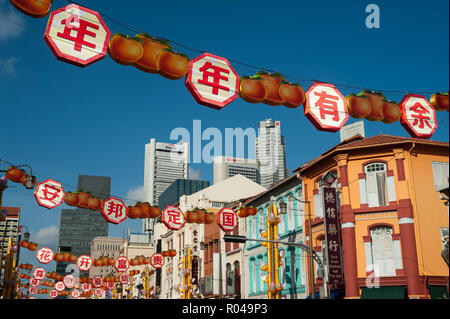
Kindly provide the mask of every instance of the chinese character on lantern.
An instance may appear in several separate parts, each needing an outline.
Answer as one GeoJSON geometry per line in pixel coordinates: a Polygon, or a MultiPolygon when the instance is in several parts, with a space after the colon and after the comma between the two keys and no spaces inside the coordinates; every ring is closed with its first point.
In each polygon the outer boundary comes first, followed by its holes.
{"type": "Polygon", "coordinates": [[[54,299],[54,298],[58,297],[58,291],[56,289],[52,289],[49,293],[50,298],[54,299]]]}
{"type": "Polygon", "coordinates": [[[33,277],[39,280],[41,280],[45,278],[46,271],[42,268],[38,267],[40,268],[36,268],[33,272],[33,277]]]}
{"type": "Polygon", "coordinates": [[[225,232],[232,231],[237,227],[238,223],[238,219],[236,214],[233,209],[229,208],[222,208],[217,215],[217,223],[221,229],[225,232]]]}
{"type": "Polygon", "coordinates": [[[29,295],[35,295],[37,292],[37,287],[35,286],[31,286],[28,291],[29,295]]]}
{"type": "Polygon", "coordinates": [[[101,288],[95,288],[94,290],[94,294],[98,297],[102,297],[103,293],[103,289],[101,288]]]}
{"type": "Polygon", "coordinates": [[[78,257],[77,262],[77,267],[78,267],[80,271],[87,271],[91,268],[93,263],[91,257],[86,255],[82,255],[78,257]]]}
{"type": "Polygon", "coordinates": [[[105,219],[107,221],[113,223],[118,224],[123,221],[127,218],[127,208],[123,201],[119,199],[114,197],[110,197],[110,198],[104,201],[102,205],[101,213],[105,219]]]}
{"type": "Polygon", "coordinates": [[[239,93],[239,77],[227,59],[213,55],[209,53],[205,53],[200,56],[190,61],[190,66],[189,71],[186,77],[185,85],[198,103],[207,106],[217,109],[221,109],[238,97],[239,93]]]}
{"type": "Polygon", "coordinates": [[[40,280],[33,277],[34,278],[30,278],[29,284],[31,287],[35,287],[39,286],[40,282],[40,280]]]}
{"type": "Polygon", "coordinates": [[[55,283],[55,289],[59,292],[63,291],[65,288],[65,284],[61,281],[59,281],[55,283]]]}
{"type": "Polygon", "coordinates": [[[163,255],[159,253],[154,253],[150,258],[150,264],[155,268],[160,268],[164,265],[165,261],[163,255]]]}
{"type": "Polygon", "coordinates": [[[81,288],[83,292],[87,292],[90,291],[91,287],[91,284],[89,283],[82,283],[81,286],[81,288]]]}
{"type": "Polygon", "coordinates": [[[81,294],[79,290],[78,289],[74,289],[73,291],[72,289],[71,296],[71,297],[77,299],[75,298],[79,298],[81,294]]]}
{"type": "Polygon", "coordinates": [[[63,282],[67,288],[73,288],[75,285],[75,277],[71,275],[66,275],[65,277],[64,275],[63,282]]]}
{"type": "Polygon", "coordinates": [[[37,251],[36,257],[40,263],[46,264],[50,263],[53,259],[54,254],[52,250],[50,248],[44,247],[37,251]]]}
{"type": "Polygon", "coordinates": [[[116,258],[114,265],[115,269],[119,272],[123,272],[127,271],[130,265],[130,263],[127,257],[123,256],[120,256],[116,258]]]}
{"type": "Polygon", "coordinates": [[[162,211],[161,216],[161,221],[168,227],[166,228],[178,230],[182,228],[186,222],[185,217],[183,213],[178,207],[169,205],[162,211]]]}
{"type": "Polygon", "coordinates": [[[130,280],[130,278],[128,274],[124,272],[125,273],[119,273],[118,278],[119,276],[119,281],[123,284],[128,284],[130,280]]]}
{"type": "Polygon", "coordinates": [[[55,181],[50,179],[39,183],[35,190],[34,195],[39,205],[50,209],[54,208],[62,204],[65,194],[61,183],[55,181]]]}
{"type": "Polygon", "coordinates": [[[304,105],[304,114],[318,130],[333,132],[340,130],[347,120],[349,116],[348,114],[347,101],[339,91],[332,84],[315,82],[306,93],[306,102],[304,105]]]}
{"type": "Polygon", "coordinates": [[[110,32],[98,12],[73,4],[67,6],[54,11],[50,15],[45,33],[44,38],[57,59],[82,67],[84,67],[105,57],[110,36],[110,32]]]}
{"type": "Polygon", "coordinates": [[[100,276],[94,276],[92,279],[92,283],[94,287],[101,287],[102,283],[102,277],[100,276]]]}
{"type": "Polygon", "coordinates": [[[407,131],[413,137],[428,139],[432,136],[437,128],[437,122],[435,110],[428,100],[424,96],[412,94],[405,95],[400,103],[401,113],[401,124],[407,131]]]}

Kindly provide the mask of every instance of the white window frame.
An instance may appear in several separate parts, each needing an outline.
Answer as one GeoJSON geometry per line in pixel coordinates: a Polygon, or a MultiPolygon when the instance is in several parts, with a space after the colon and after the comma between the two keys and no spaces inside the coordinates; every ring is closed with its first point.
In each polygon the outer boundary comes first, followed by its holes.
{"type": "Polygon", "coordinates": [[[366,185],[366,197],[368,206],[371,207],[387,206],[389,203],[387,185],[388,184],[387,177],[387,165],[382,162],[374,162],[364,166],[364,170],[366,177],[365,181],[366,185]],[[384,194],[380,194],[380,185],[383,189],[382,190],[384,194]],[[380,197],[384,198],[380,201],[380,197]],[[384,183],[381,185],[379,184],[384,183]]]}
{"type": "Polygon", "coordinates": [[[395,247],[394,242],[392,238],[393,231],[392,227],[381,225],[383,226],[377,226],[370,229],[371,243],[371,250],[373,270],[376,277],[388,277],[396,275],[396,264],[395,247]],[[376,231],[382,231],[388,230],[388,232],[384,234],[375,234],[376,231]],[[385,250],[390,248],[390,256],[388,255],[389,251],[385,250]],[[380,266],[380,260],[382,264],[382,269],[380,266]],[[378,248],[378,244],[383,245],[378,248]],[[386,245],[391,246],[386,248],[386,245]],[[377,247],[374,246],[377,244],[377,247]]]}

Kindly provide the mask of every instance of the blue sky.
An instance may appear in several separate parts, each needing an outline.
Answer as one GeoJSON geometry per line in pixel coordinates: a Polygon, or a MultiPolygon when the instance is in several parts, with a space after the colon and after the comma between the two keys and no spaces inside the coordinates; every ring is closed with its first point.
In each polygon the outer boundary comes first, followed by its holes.
{"type": "MultiPolygon", "coordinates": [[[[40,19],[31,18],[19,12],[7,0],[0,0],[0,159],[17,164],[30,164],[39,181],[51,178],[64,183],[67,190],[75,190],[78,174],[112,176],[111,194],[123,198],[134,198],[143,184],[144,146],[152,137],[169,143],[170,131],[180,126],[192,132],[193,120],[201,120],[202,128],[214,127],[224,133],[225,128],[257,128],[258,122],[267,118],[281,121],[282,133],[286,137],[287,165],[291,170],[322,153],[339,142],[339,133],[320,132],[303,116],[303,107],[295,109],[248,103],[239,98],[220,111],[197,104],[184,85],[184,79],[173,81],[154,74],[147,74],[133,67],[118,65],[108,56],[84,69],[56,60],[43,38],[48,16],[40,19]]],[[[217,2],[204,0],[188,1],[99,1],[79,0],[80,4],[105,14],[135,29],[233,60],[280,72],[290,81],[300,83],[305,90],[313,83],[297,79],[311,79],[377,90],[419,92],[448,91],[449,82],[449,4],[447,0],[419,1],[297,1],[233,0],[217,2]],[[373,2],[380,7],[380,29],[368,29],[365,25],[367,14],[364,9],[373,2]]],[[[28,226],[35,241],[55,247],[60,208],[49,210],[37,205],[31,191],[10,182],[10,187],[4,192],[3,206],[21,206],[21,224],[28,226]]],[[[379,122],[365,121],[366,136],[385,134],[409,136],[399,122],[390,125],[379,122]]],[[[449,112],[437,112],[439,127],[431,139],[449,142],[449,112]]],[[[117,226],[109,224],[110,236],[119,237],[129,228],[133,231],[141,231],[141,222],[128,220],[117,226]]],[[[202,168],[199,179],[212,180],[212,166],[202,163],[192,165],[193,170],[202,168]]],[[[109,30],[135,36],[132,32],[103,16],[109,30]]],[[[259,70],[231,62],[239,75],[252,75],[259,70]]],[[[186,53],[192,60],[201,53],[174,45],[175,50],[186,53]]],[[[344,96],[361,90],[337,86],[344,96]]],[[[63,0],[55,0],[51,9],[63,7],[70,2],[63,0]]],[[[399,102],[404,94],[384,93],[390,99],[399,102]]],[[[23,256],[31,261],[34,254],[25,251],[23,256]]],[[[350,117],[347,124],[357,121],[350,117]]]]}

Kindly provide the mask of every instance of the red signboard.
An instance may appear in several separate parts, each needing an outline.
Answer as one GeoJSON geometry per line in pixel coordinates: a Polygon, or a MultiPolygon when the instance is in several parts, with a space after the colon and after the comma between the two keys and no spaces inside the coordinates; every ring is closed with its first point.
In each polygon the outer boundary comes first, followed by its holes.
{"type": "Polygon", "coordinates": [[[339,230],[340,226],[339,214],[338,213],[336,189],[325,187],[323,190],[324,209],[325,219],[324,217],[325,225],[325,238],[327,254],[328,268],[328,282],[331,284],[339,284],[343,283],[343,273],[341,255],[341,246],[339,230]]]}
{"type": "Polygon", "coordinates": [[[227,59],[207,53],[203,53],[202,55],[191,60],[189,64],[189,70],[186,78],[185,85],[198,103],[219,110],[237,98],[239,94],[239,77],[227,59]]]}
{"type": "Polygon", "coordinates": [[[408,132],[413,137],[427,139],[432,136],[437,128],[437,122],[435,110],[428,100],[423,95],[407,94],[403,98],[400,104],[401,112],[401,124],[408,132]]]}
{"type": "Polygon", "coordinates": [[[182,228],[186,222],[184,214],[180,209],[179,207],[175,206],[168,205],[162,212],[161,215],[161,221],[168,227],[166,228],[178,230],[182,228]]]}
{"type": "Polygon", "coordinates": [[[232,208],[222,208],[217,215],[217,223],[221,229],[225,232],[233,231],[237,226],[238,224],[238,219],[237,215],[232,208]]]}
{"type": "Polygon", "coordinates": [[[114,197],[110,197],[110,198],[104,201],[102,205],[101,213],[107,222],[118,224],[123,221],[126,220],[127,216],[127,207],[122,200],[114,197]]]}
{"type": "Polygon", "coordinates": [[[98,12],[73,4],[71,4],[54,11],[50,14],[45,33],[44,38],[57,59],[66,62],[82,67],[89,65],[105,57],[110,36],[110,32],[103,20],[98,12]]]}
{"type": "Polygon", "coordinates": [[[310,87],[306,93],[306,102],[304,105],[304,114],[318,130],[324,131],[335,132],[341,129],[348,119],[349,115],[348,114],[347,102],[343,95],[331,84],[316,82],[310,87]]]}
{"type": "Polygon", "coordinates": [[[65,194],[62,184],[58,182],[51,179],[47,180],[39,183],[36,188],[34,194],[35,198],[39,205],[50,209],[54,208],[62,204],[65,194]]]}

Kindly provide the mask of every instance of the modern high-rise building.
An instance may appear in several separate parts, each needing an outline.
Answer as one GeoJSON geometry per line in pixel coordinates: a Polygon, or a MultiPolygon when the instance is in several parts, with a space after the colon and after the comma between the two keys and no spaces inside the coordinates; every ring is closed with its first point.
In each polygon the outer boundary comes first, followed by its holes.
{"type": "MultiPolygon", "coordinates": [[[[187,179],[189,170],[189,147],[188,143],[184,142],[176,144],[157,142],[155,138],[151,138],[149,143],[145,145],[144,185],[145,201],[158,206],[158,200],[160,195],[177,179],[187,179]]],[[[143,233],[152,233],[154,219],[143,219],[143,233]]]]}
{"type": "Polygon", "coordinates": [[[279,121],[274,121],[270,119],[259,122],[258,134],[256,141],[256,158],[259,163],[260,177],[260,183],[263,187],[268,188],[275,183],[283,179],[289,175],[286,165],[286,155],[285,138],[281,134],[281,126],[279,121]]]}
{"type": "MultiPolygon", "coordinates": [[[[101,236],[105,237],[108,236],[108,224],[99,211],[95,211],[81,208],[73,209],[62,209],[60,217],[57,252],[69,252],[77,256],[84,255],[90,255],[91,249],[91,241],[95,238],[101,236]]],[[[92,195],[104,200],[110,198],[111,177],[78,175],[78,190],[89,191],[92,195]]],[[[62,274],[65,273],[66,267],[68,263],[62,262],[57,262],[56,267],[56,271],[62,274]]]]}
{"type": "Polygon", "coordinates": [[[216,184],[224,180],[236,175],[240,174],[255,182],[256,183],[260,184],[259,167],[259,162],[253,159],[237,158],[226,156],[218,156],[214,157],[213,164],[213,184],[216,184]]]}
{"type": "Polygon", "coordinates": [[[160,195],[159,200],[159,207],[161,211],[168,205],[172,205],[176,204],[179,200],[181,196],[186,195],[190,195],[210,186],[210,182],[208,181],[187,179],[177,179],[160,195]]]}

